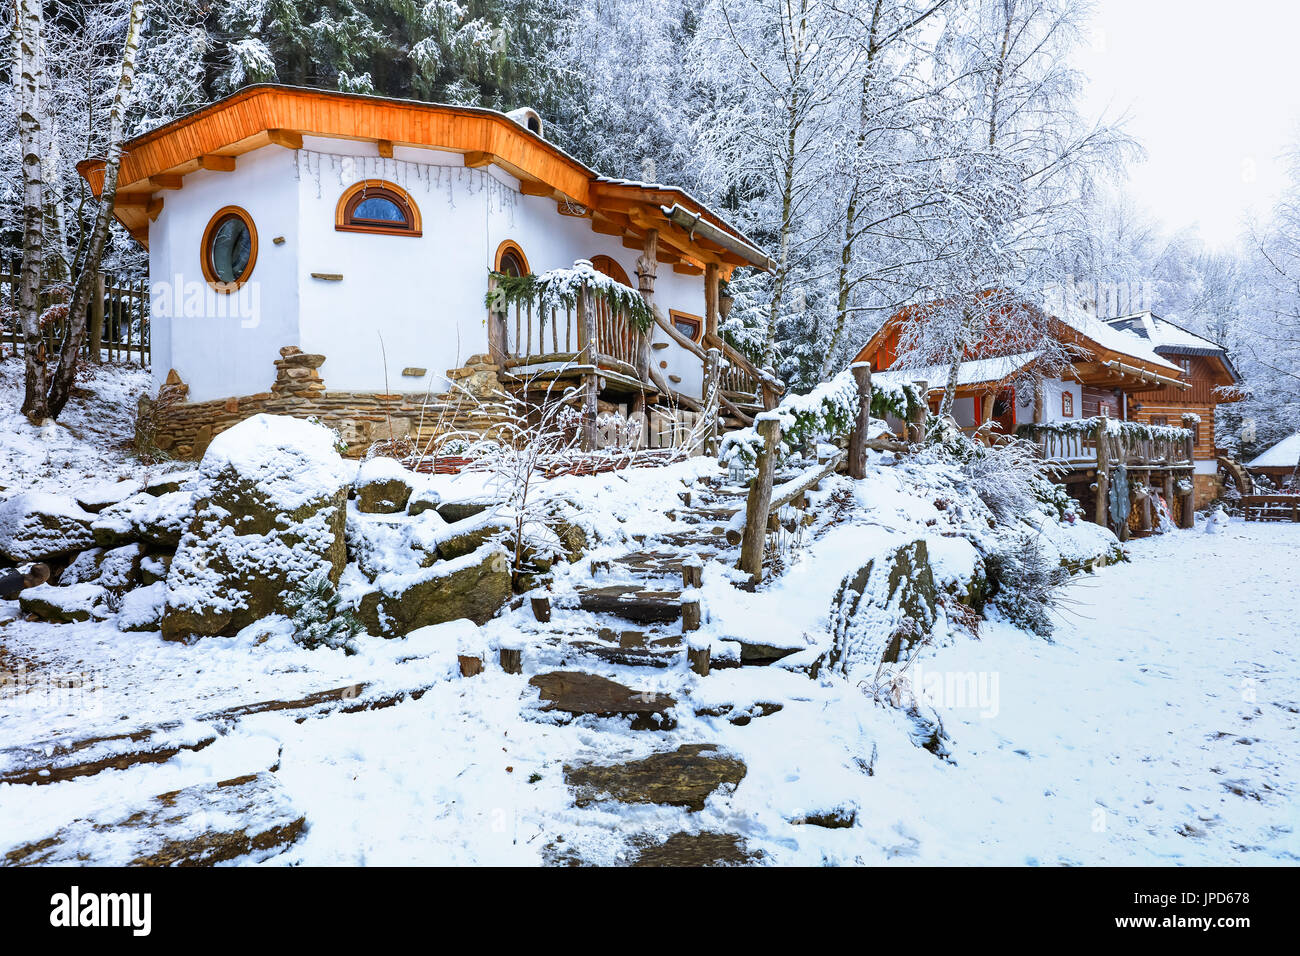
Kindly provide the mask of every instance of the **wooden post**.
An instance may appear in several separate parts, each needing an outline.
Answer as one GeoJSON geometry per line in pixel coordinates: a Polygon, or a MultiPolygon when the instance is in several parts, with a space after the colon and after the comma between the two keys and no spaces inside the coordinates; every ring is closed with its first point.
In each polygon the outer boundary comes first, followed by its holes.
{"type": "Polygon", "coordinates": [[[754,427],[763,439],[763,447],[758,454],[758,473],[750,488],[747,500],[745,525],[741,545],[740,569],[748,574],[754,582],[761,581],[765,546],[766,527],[771,501],[777,451],[780,439],[780,422],[775,419],[760,419],[754,427]]]}
{"type": "MultiPolygon", "coordinates": [[[[648,308],[654,310],[654,287],[657,274],[657,255],[659,231],[655,229],[648,229],[644,238],[642,254],[637,261],[636,270],[639,291],[648,308]]],[[[652,329],[638,333],[636,363],[638,377],[644,383],[650,381],[650,350],[652,329]]],[[[638,400],[638,411],[641,404],[638,400]]]]}
{"type": "Polygon", "coordinates": [[[693,672],[702,677],[708,676],[710,668],[711,649],[707,646],[701,647],[688,647],[688,659],[693,672]]]}
{"type": "Polygon", "coordinates": [[[459,669],[462,677],[473,677],[483,672],[483,662],[481,657],[464,655],[458,655],[458,659],[459,669]]]}
{"type": "Polygon", "coordinates": [[[1045,390],[1042,376],[1036,374],[1034,378],[1034,401],[1033,422],[1036,424],[1041,424],[1046,420],[1045,397],[1045,390]]]}
{"type": "Polygon", "coordinates": [[[1109,458],[1109,442],[1105,424],[1099,424],[1095,439],[1097,459],[1095,521],[1099,526],[1108,527],[1109,458]]]}
{"type": "MultiPolygon", "coordinates": [[[[978,424],[982,426],[990,424],[993,420],[993,414],[995,403],[995,393],[991,392],[984,395],[982,403],[982,421],[978,424]]],[[[982,440],[985,445],[992,445],[992,432],[990,427],[982,432],[982,440]]]]}
{"type": "Polygon", "coordinates": [[[551,619],[551,606],[549,596],[544,594],[540,596],[535,596],[530,598],[530,604],[536,620],[542,623],[548,623],[551,619]]]}
{"type": "Polygon", "coordinates": [[[924,379],[912,383],[916,394],[915,400],[909,394],[906,412],[907,418],[907,439],[909,443],[918,444],[925,440],[925,423],[928,410],[928,383],[924,379]]]}
{"type": "Polygon", "coordinates": [[[88,339],[89,357],[91,362],[97,364],[101,363],[101,356],[104,322],[104,281],[102,273],[95,272],[91,302],[90,325],[88,333],[88,339]]]}
{"type": "Polygon", "coordinates": [[[719,431],[718,422],[720,409],[721,387],[721,372],[722,352],[715,347],[707,349],[705,359],[704,408],[703,414],[707,416],[705,435],[705,451],[710,456],[716,456],[719,448],[719,431]]]}
{"type": "Polygon", "coordinates": [[[705,342],[716,341],[718,335],[718,324],[719,268],[716,262],[706,263],[705,272],[705,342]]]}
{"type": "Polygon", "coordinates": [[[522,674],[521,649],[515,648],[506,648],[502,647],[499,652],[499,658],[502,669],[509,674],[522,674]]]}
{"type": "Polygon", "coordinates": [[[682,567],[683,588],[698,588],[702,586],[702,580],[703,562],[696,556],[692,556],[684,561],[682,567]]]}
{"type": "Polygon", "coordinates": [[[699,629],[701,625],[701,606],[698,596],[684,597],[681,603],[681,617],[683,633],[694,631],[699,629]]]}
{"type": "Polygon", "coordinates": [[[596,424],[598,408],[598,381],[599,353],[595,310],[588,296],[585,282],[577,291],[577,319],[582,338],[581,347],[584,364],[591,365],[591,371],[583,374],[582,450],[589,452],[597,449],[596,424]]]}
{"type": "Polygon", "coordinates": [[[857,417],[849,439],[848,456],[848,465],[849,475],[852,479],[860,480],[866,477],[867,448],[866,444],[870,422],[870,410],[872,394],[870,363],[863,362],[852,365],[852,373],[857,387],[858,403],[857,417]]]}

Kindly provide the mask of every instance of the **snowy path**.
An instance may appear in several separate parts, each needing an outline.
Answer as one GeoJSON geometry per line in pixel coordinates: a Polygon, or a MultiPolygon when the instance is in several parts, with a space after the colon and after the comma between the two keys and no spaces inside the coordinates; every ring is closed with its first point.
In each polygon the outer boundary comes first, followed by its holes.
{"type": "Polygon", "coordinates": [[[984,717],[969,709],[944,715],[960,765],[945,774],[954,790],[941,799],[919,792],[925,829],[917,852],[926,862],[1224,864],[1294,863],[1300,860],[1296,780],[1300,777],[1300,526],[1234,523],[1220,536],[1188,532],[1130,543],[1133,561],[1079,580],[1069,591],[1074,604],[1050,646],[1008,629],[990,628],[980,642],[961,642],[936,654],[931,668],[997,677],[996,716],[984,717]]]}

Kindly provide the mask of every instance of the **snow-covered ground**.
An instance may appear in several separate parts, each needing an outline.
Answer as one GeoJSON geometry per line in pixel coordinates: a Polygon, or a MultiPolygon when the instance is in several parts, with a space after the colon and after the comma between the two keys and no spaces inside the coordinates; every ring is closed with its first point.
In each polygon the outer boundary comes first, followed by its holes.
{"type": "MultiPolygon", "coordinates": [[[[271,767],[310,826],[306,837],[272,864],[535,864],[566,846],[591,863],[617,863],[629,856],[629,840],[658,840],[678,831],[735,833],[770,863],[1234,864],[1291,863],[1300,858],[1295,816],[1300,714],[1300,655],[1293,622],[1300,618],[1300,532],[1295,526],[1232,523],[1223,535],[1183,532],[1132,543],[1133,561],[1076,579],[1068,608],[1052,644],[992,621],[922,658],[912,678],[920,690],[951,678],[970,693],[935,700],[951,740],[952,760],[945,763],[911,743],[903,716],[842,682],[821,682],[775,667],[716,671],[707,678],[642,668],[609,672],[639,689],[689,688],[692,704],[781,701],[784,710],[740,726],[684,709],[674,732],[627,731],[625,723],[587,719],[564,725],[537,718],[525,680],[493,669],[471,680],[454,679],[456,636],[425,633],[422,641],[370,641],[357,657],[293,649],[281,635],[261,645],[215,638],[191,649],[163,645],[154,634],[116,635],[132,645],[123,658],[163,674],[172,655],[178,678],[158,685],[161,718],[191,682],[195,691],[247,681],[245,700],[278,685],[284,694],[392,673],[399,657],[424,655],[397,674],[433,685],[421,699],[378,711],[296,722],[276,713],[249,718],[208,748],[167,762],[48,786],[0,786],[0,845],[36,838],[93,809],[134,806],[145,795],[271,767]],[[566,761],[630,759],[689,742],[713,742],[742,756],[749,770],[732,797],[715,797],[698,813],[661,806],[575,806],[561,772],[566,761]],[[857,807],[857,825],[833,830],[789,821],[837,806],[857,807]]],[[[815,550],[789,577],[791,591],[826,588],[816,563],[834,560],[831,547],[815,550]]],[[[49,628],[93,643],[111,632],[107,624],[49,628]]],[[[118,718],[110,686],[104,718],[118,718]]]]}

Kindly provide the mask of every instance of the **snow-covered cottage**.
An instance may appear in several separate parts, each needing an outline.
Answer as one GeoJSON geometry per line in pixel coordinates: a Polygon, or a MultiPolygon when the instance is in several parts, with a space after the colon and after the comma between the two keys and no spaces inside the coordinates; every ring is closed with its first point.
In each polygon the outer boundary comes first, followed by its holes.
{"type": "MultiPolygon", "coordinates": [[[[1215,404],[1233,399],[1217,389],[1239,380],[1223,348],[1148,312],[1103,321],[1085,308],[1055,304],[1046,325],[1072,358],[1068,368],[1054,374],[1040,366],[1041,352],[1017,350],[993,334],[959,366],[953,416],[965,432],[986,435],[1025,433],[1042,442],[1044,453],[1061,465],[1060,479],[1088,513],[1101,520],[1113,507],[1128,513],[1134,531],[1158,520],[1145,505],[1147,487],[1155,489],[1177,520],[1186,521],[1183,510],[1187,501],[1199,508],[1221,493],[1213,429],[1215,404]],[[1117,501],[1098,507],[1098,486],[1107,494],[1111,469],[1123,464],[1124,485],[1137,488],[1130,511],[1117,501]],[[1097,434],[1102,416],[1110,422],[1111,439],[1099,450],[1097,434]],[[1106,481],[1097,482],[1099,469],[1106,481]]],[[[887,321],[857,354],[855,361],[870,361],[880,385],[926,381],[931,406],[936,410],[947,384],[949,369],[941,367],[887,371],[896,363],[904,323],[921,319],[921,310],[904,309],[887,321]]]]}
{"type": "Polygon", "coordinates": [[[1300,483],[1300,431],[1270,447],[1245,465],[1251,475],[1258,475],[1267,477],[1273,485],[1279,488],[1290,488],[1300,483]]]}
{"type": "MultiPolygon", "coordinates": [[[[555,381],[581,386],[603,413],[620,410],[654,431],[656,421],[703,409],[711,350],[718,349],[719,403],[725,416],[742,425],[782,390],[717,335],[729,303],[725,284],[737,267],[770,268],[769,257],[725,219],[680,188],[604,178],[547,141],[539,115],[525,108],[514,113],[258,84],[126,142],[114,215],[150,253],[153,382],[159,390],[157,442],[182,456],[198,456],[214,434],[259,411],[318,417],[335,426],[355,451],[378,439],[406,435],[422,440],[491,425],[474,399],[503,386],[515,393],[555,381]]],[[[97,195],[104,184],[104,162],[91,159],[78,168],[97,195]]]]}

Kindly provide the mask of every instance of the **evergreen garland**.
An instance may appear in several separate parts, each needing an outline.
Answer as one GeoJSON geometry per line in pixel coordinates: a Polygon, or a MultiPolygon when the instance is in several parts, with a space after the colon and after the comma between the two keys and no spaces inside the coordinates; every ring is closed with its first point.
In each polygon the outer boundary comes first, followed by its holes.
{"type": "Polygon", "coordinates": [[[569,310],[576,308],[578,291],[585,285],[588,294],[605,302],[614,310],[625,314],[639,332],[646,333],[654,323],[653,314],[640,293],[600,273],[586,260],[578,260],[572,268],[551,270],[538,275],[511,276],[491,270],[488,275],[494,281],[485,298],[485,305],[492,311],[504,311],[511,305],[535,304],[543,322],[550,308],[569,310]]]}

